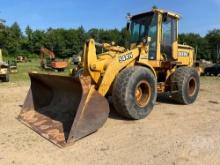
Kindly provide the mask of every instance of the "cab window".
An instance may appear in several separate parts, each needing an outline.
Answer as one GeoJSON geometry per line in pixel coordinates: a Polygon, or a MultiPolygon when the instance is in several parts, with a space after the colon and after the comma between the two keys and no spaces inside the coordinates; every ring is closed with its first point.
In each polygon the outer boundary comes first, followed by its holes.
{"type": "Polygon", "coordinates": [[[161,49],[161,53],[165,56],[166,56],[167,59],[171,59],[172,55],[172,46],[173,42],[177,41],[177,21],[176,19],[169,16],[165,16],[163,17],[162,30],[162,38],[161,49]]]}
{"type": "Polygon", "coordinates": [[[157,37],[157,21],[158,19],[157,14],[151,13],[146,13],[148,14],[143,14],[135,16],[131,19],[131,38],[130,42],[133,43],[138,43],[142,42],[144,38],[149,37],[151,37],[151,41],[149,47],[150,47],[149,54],[149,59],[153,60],[156,59],[156,55],[157,37]]]}

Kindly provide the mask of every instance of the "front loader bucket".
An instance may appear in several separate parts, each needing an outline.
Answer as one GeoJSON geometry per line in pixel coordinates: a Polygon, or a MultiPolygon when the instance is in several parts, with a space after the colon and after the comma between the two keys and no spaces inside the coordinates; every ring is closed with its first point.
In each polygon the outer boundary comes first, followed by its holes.
{"type": "Polygon", "coordinates": [[[93,85],[91,85],[91,79],[88,77],[82,77],[78,79],[74,79],[70,77],[59,76],[43,74],[30,73],[29,75],[31,80],[31,87],[29,91],[20,114],[18,118],[21,122],[28,126],[45,138],[57,145],[61,147],[65,146],[86,136],[98,130],[104,124],[108,117],[109,111],[109,106],[107,100],[96,91],[93,85]]]}

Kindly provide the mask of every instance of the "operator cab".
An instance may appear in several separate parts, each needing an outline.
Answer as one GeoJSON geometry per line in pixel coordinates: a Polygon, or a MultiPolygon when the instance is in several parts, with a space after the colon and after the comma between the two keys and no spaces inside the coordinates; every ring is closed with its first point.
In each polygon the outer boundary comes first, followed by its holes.
{"type": "Polygon", "coordinates": [[[157,9],[153,9],[152,11],[132,16],[129,17],[130,21],[129,26],[131,47],[135,46],[139,43],[144,41],[147,38],[151,38],[151,41],[149,43],[149,55],[148,59],[151,60],[161,60],[161,55],[163,56],[163,60],[167,61],[169,60],[176,59],[178,43],[177,44],[178,37],[177,33],[178,35],[177,29],[179,17],[177,14],[157,9]]]}

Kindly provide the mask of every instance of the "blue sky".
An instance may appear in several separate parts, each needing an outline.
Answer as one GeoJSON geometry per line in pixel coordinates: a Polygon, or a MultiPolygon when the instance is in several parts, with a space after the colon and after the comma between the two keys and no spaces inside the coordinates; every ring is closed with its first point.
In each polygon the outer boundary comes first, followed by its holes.
{"type": "Polygon", "coordinates": [[[94,27],[107,29],[114,28],[122,28],[126,23],[125,14],[129,12],[133,14],[150,10],[153,5],[155,5],[161,8],[172,10],[182,14],[182,18],[180,24],[180,32],[195,32],[204,35],[211,29],[216,28],[220,28],[220,0],[107,0],[109,1],[101,0],[0,0],[1,7],[0,12],[0,18],[7,20],[7,25],[11,25],[13,22],[17,21],[23,30],[28,24],[34,29],[46,29],[50,27],[76,28],[82,25],[87,30],[94,27]]]}

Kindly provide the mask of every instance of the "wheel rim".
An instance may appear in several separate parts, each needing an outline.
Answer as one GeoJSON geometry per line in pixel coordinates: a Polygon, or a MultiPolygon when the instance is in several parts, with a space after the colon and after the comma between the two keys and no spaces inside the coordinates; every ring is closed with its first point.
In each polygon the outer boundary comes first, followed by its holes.
{"type": "Polygon", "coordinates": [[[148,103],[150,99],[151,95],[150,84],[145,80],[141,81],[137,84],[135,91],[135,100],[138,106],[143,107],[145,107],[148,103]]]}
{"type": "Polygon", "coordinates": [[[197,87],[196,82],[196,81],[194,77],[193,77],[189,79],[188,88],[188,94],[189,96],[193,96],[194,95],[196,91],[196,85],[197,87]]]}

